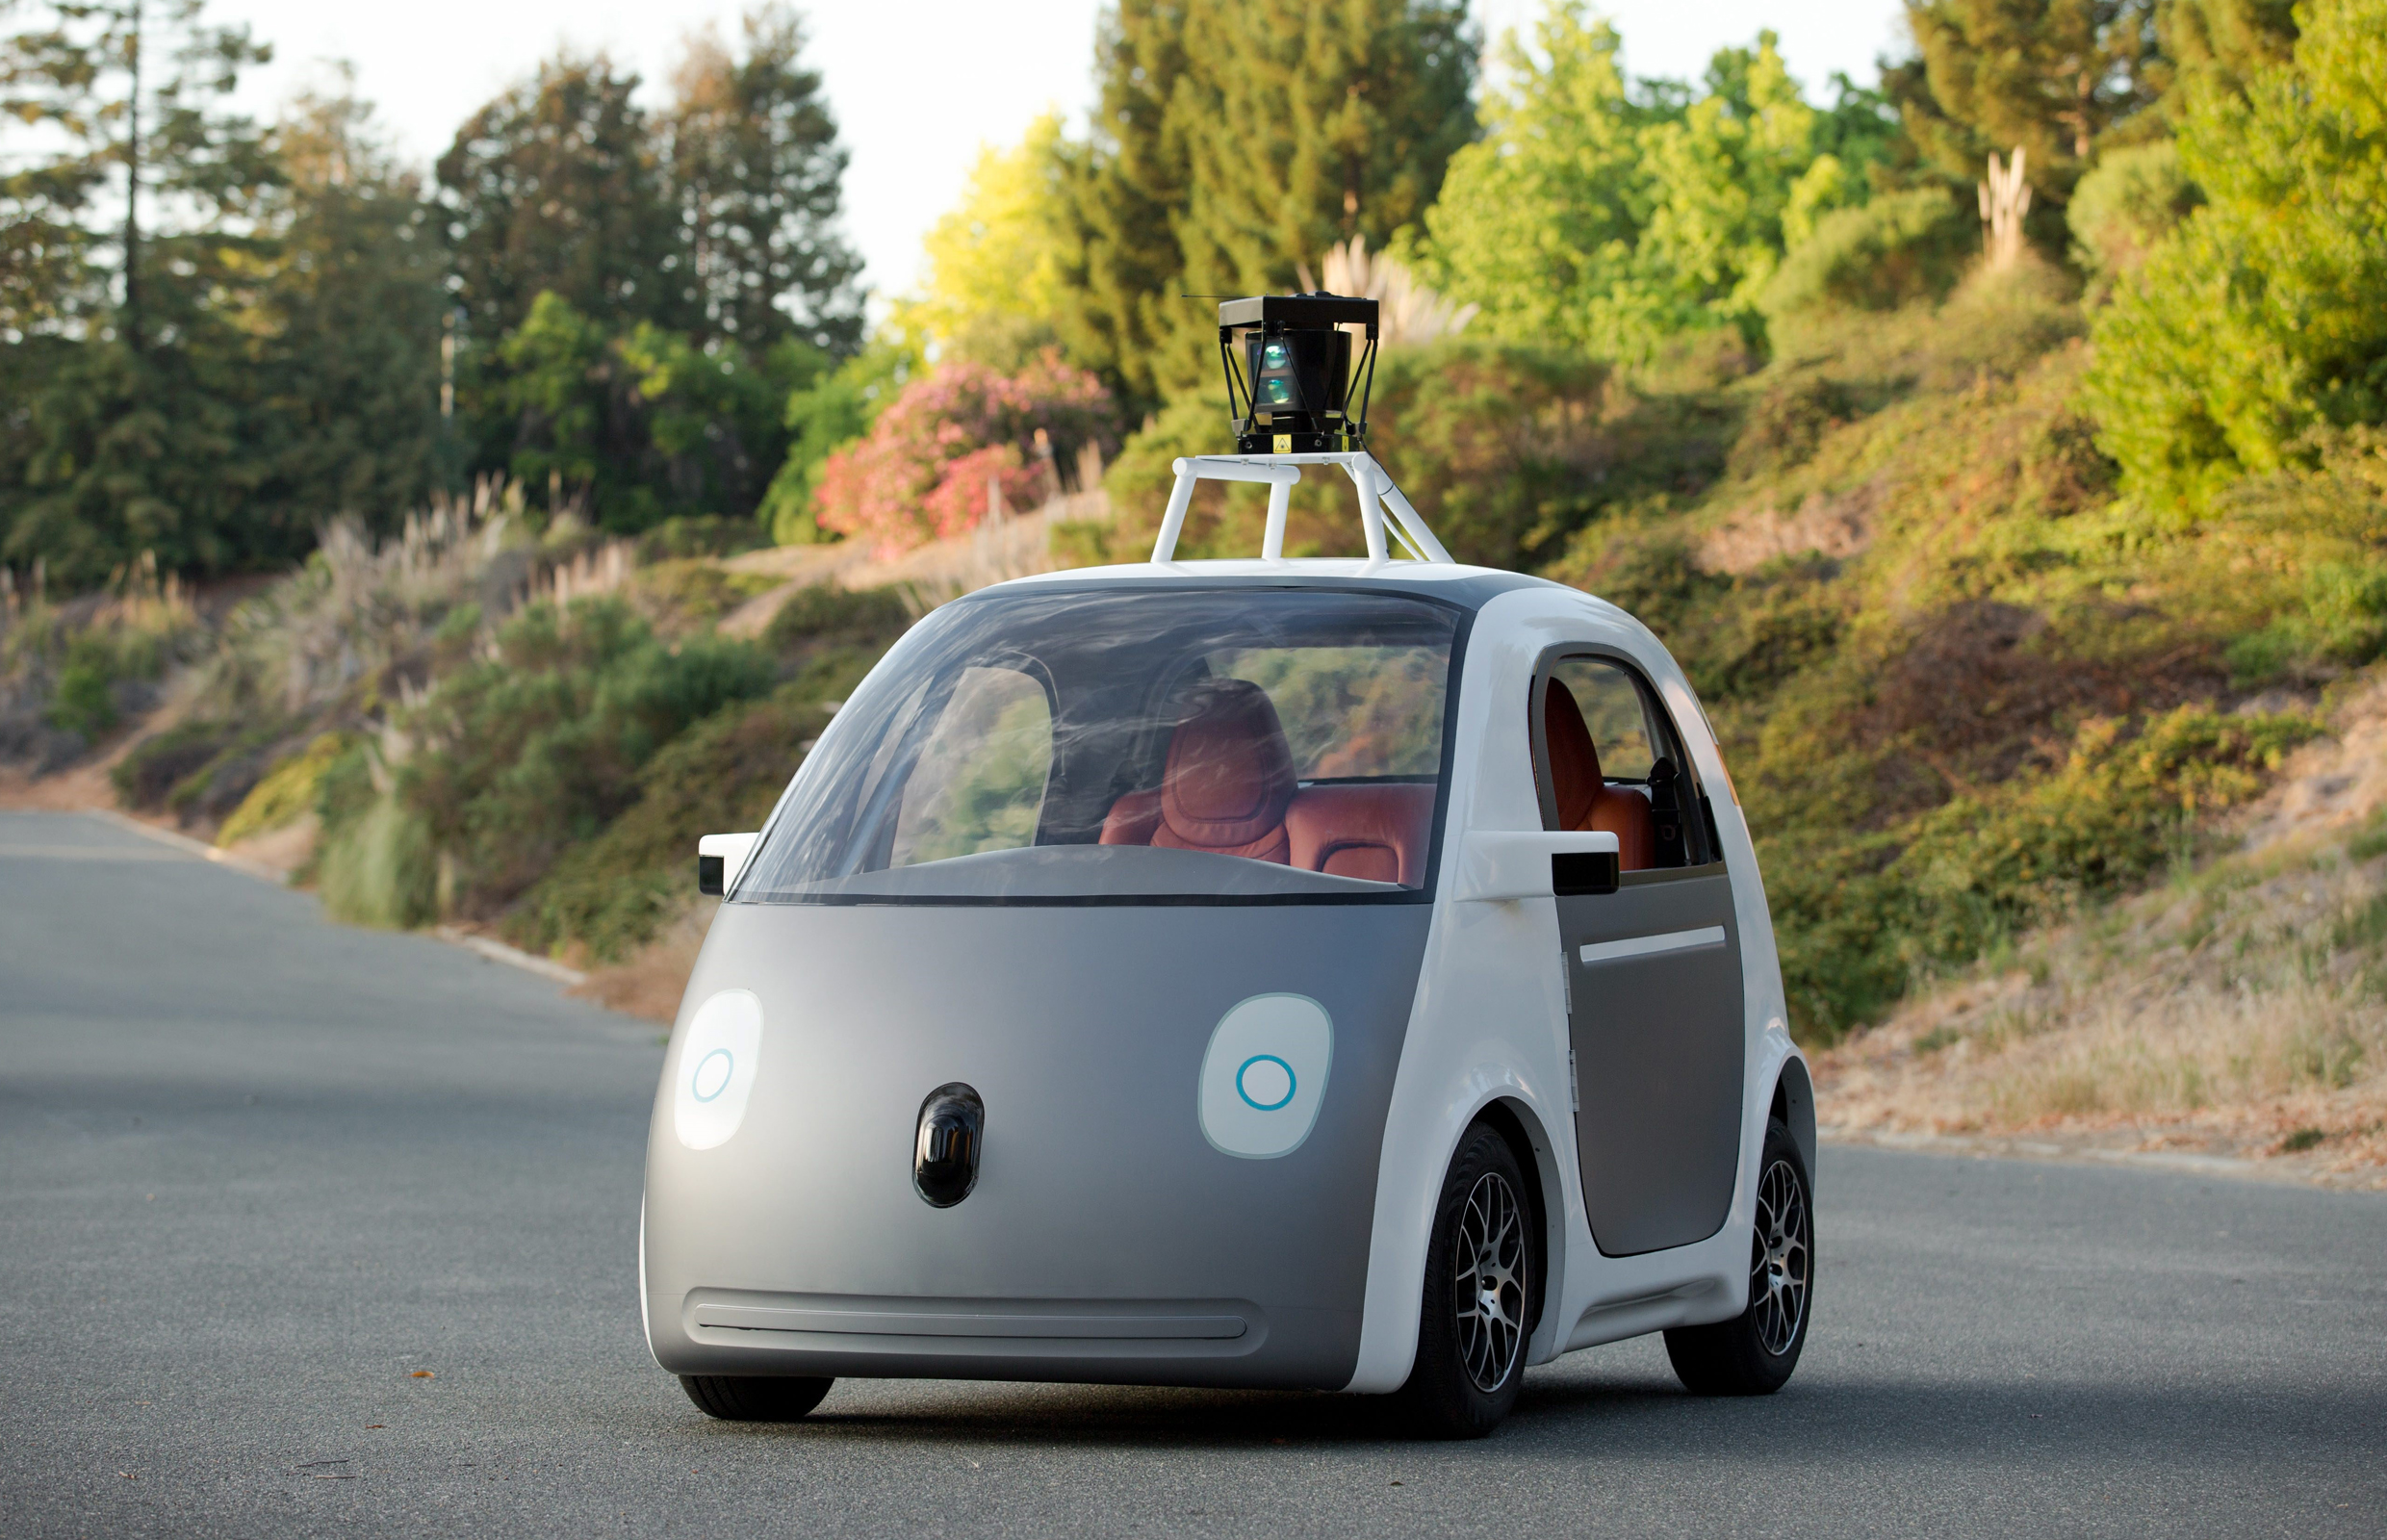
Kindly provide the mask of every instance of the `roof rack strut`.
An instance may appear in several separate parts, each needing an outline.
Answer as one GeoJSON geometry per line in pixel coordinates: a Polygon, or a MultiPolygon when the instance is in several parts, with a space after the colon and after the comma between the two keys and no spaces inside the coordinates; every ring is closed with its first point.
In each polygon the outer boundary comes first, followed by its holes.
{"type": "Polygon", "coordinates": [[[1150,559],[1153,565],[1171,565],[1194,487],[1202,479],[1265,483],[1270,487],[1261,560],[1281,564],[1291,487],[1300,480],[1303,465],[1332,465],[1341,468],[1353,480],[1371,566],[1388,561],[1387,532],[1415,559],[1449,564],[1453,560],[1389,476],[1366,450],[1266,455],[1203,456],[1175,459],[1172,466],[1176,479],[1150,559]]]}

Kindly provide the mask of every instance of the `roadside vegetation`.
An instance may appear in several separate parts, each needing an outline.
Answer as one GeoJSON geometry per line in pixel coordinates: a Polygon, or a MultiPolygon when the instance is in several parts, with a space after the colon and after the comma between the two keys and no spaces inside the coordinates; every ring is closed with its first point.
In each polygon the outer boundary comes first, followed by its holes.
{"type": "MultiPolygon", "coordinates": [[[[699,833],[755,826],[859,677],[925,607],[999,573],[1028,530],[1034,565],[1137,559],[1158,522],[1173,457],[1221,445],[1210,313],[1168,295],[1328,286],[1383,299],[1387,339],[1372,395],[1377,451],[1459,559],[1540,573],[1623,603],[1668,640],[1707,704],[1760,847],[1798,1036],[1824,1058],[1847,1131],[2191,1139],[2357,1165],[2387,1159],[2380,846],[2367,808],[2295,802],[2374,731],[2387,611],[2387,0],[2180,0],[2124,7],[1912,0],[1915,52],[1870,84],[1792,80],[1770,36],[1720,52],[1698,83],[1632,78],[1612,26],[1556,0],[1481,79],[1461,11],[1427,0],[1348,8],[1337,49],[1292,49],[1293,13],[1270,0],[1188,10],[1119,0],[1098,42],[1099,109],[987,151],[960,205],[929,237],[924,280],[865,335],[833,221],[839,157],[789,13],[760,12],[735,45],[699,44],[670,104],[646,115],[606,62],[557,58],[474,117],[427,185],[371,154],[363,108],[314,104],[270,135],[217,121],[214,141],[286,158],[251,233],[274,284],[323,271],[307,240],[379,241],[306,171],[330,135],[349,135],[351,183],[453,245],[370,270],[463,295],[451,420],[383,445],[375,478],[344,485],[238,467],[206,483],[278,488],[249,512],[176,491],[174,449],[129,480],[91,433],[120,408],[89,382],[163,350],[235,346],[235,330],[140,335],[91,203],[28,182],[10,194],[69,235],[0,344],[0,366],[30,384],[0,416],[0,552],[10,565],[0,660],[0,757],[26,777],[104,763],[122,805],[276,857],[359,923],[469,925],[626,980],[607,997],[667,1012],[701,922],[687,858],[699,833]],[[698,282],[679,247],[700,204],[740,252],[816,252],[698,282]],[[720,192],[767,160],[816,195],[776,215],[720,192]],[[535,172],[584,201],[528,209],[504,191],[535,172]],[[802,132],[757,146],[735,127],[765,105],[802,132]],[[616,256],[680,278],[625,288],[616,256]]],[[[1196,556],[1256,548],[1261,497],[1214,485],[1196,500],[1181,549],[1196,556]]],[[[1290,552],[1354,551],[1345,490],[1315,477],[1295,495],[1290,552]]],[[[420,370],[446,324],[388,304],[420,370]]],[[[247,311],[252,366],[304,338],[247,311]]],[[[237,451],[265,416],[226,420],[208,453],[237,451]]],[[[198,225],[156,235],[162,253],[205,245],[198,225]]]]}

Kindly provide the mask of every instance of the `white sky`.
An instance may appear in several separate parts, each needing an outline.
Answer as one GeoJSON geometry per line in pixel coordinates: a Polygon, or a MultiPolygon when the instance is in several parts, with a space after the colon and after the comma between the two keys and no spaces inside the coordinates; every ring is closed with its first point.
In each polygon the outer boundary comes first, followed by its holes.
{"type": "MultiPolygon", "coordinates": [[[[1092,26],[1100,0],[839,0],[807,6],[810,62],[821,72],[852,161],[845,187],[847,234],[866,260],[865,282],[882,291],[900,291],[916,277],[920,236],[957,198],[981,143],[1014,141],[1037,113],[1057,105],[1079,123],[1092,100],[1092,26]]],[[[244,105],[263,116],[300,87],[323,80],[325,61],[347,60],[403,153],[425,166],[445,148],[462,118],[560,44],[603,49],[658,83],[676,59],[680,37],[712,21],[733,38],[742,0],[685,0],[674,6],[609,0],[420,0],[401,5],[321,4],[321,0],[214,0],[211,16],[248,23],[278,59],[243,88],[244,105]]],[[[1767,25],[1779,33],[1793,74],[1818,94],[1835,69],[1869,82],[1875,57],[1902,46],[1901,0],[1611,0],[1601,9],[1618,22],[1631,74],[1696,77],[1715,46],[1747,41],[1767,25]]],[[[1475,13],[1488,38],[1539,13],[1541,0],[1476,0],[1475,13]]]]}

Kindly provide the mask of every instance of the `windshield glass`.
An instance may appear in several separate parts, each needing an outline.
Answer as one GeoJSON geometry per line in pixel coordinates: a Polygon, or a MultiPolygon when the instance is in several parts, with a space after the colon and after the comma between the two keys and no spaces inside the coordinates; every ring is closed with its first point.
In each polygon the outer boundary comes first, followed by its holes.
{"type": "Polygon", "coordinates": [[[1427,879],[1458,614],[1401,594],[1247,588],[988,594],[957,601],[935,612],[894,648],[837,716],[801,771],[736,887],[736,900],[764,902],[1416,895],[1427,879]]]}

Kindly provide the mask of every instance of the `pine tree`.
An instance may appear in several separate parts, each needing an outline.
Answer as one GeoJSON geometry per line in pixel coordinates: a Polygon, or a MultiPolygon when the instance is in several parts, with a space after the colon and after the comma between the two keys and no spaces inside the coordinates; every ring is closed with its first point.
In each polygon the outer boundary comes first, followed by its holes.
{"type": "Polygon", "coordinates": [[[0,560],[45,559],[64,581],[92,581],[146,550],[168,567],[218,567],[255,558],[261,548],[242,523],[244,497],[260,476],[249,427],[255,386],[251,339],[231,321],[264,244],[251,219],[278,173],[255,123],[223,108],[244,68],[270,57],[242,27],[209,25],[200,0],[80,0],[44,7],[38,23],[0,41],[0,110],[28,129],[32,151],[0,178],[12,226],[0,244],[8,283],[0,306],[10,323],[0,359],[0,560]]]}
{"type": "MultiPolygon", "coordinates": [[[[1228,294],[1289,288],[1300,266],[1316,266],[1329,246],[1357,234],[1380,247],[1433,202],[1451,154],[1473,138],[1476,45],[1460,0],[1192,0],[1189,30],[1203,40],[1197,78],[1177,90],[1170,106],[1189,150],[1188,199],[1173,218],[1189,290],[1228,294]]],[[[1179,340],[1169,352],[1188,382],[1215,372],[1215,317],[1196,305],[1175,311],[1179,340]]]]}
{"type": "Polygon", "coordinates": [[[2156,34],[2157,0],[1907,0],[1907,13],[1918,56],[1885,71],[1885,86],[1926,163],[1965,187],[1981,177],[1988,154],[2022,148],[2035,199],[2034,228],[2051,242],[2063,239],[2062,208],[2103,140],[2158,98],[2166,74],[2156,34]]]}
{"type": "Polygon", "coordinates": [[[1190,88],[1186,0],[1117,0],[1098,20],[1095,67],[1101,88],[1091,144],[1060,147],[1073,218],[1075,261],[1067,277],[1082,299],[1063,320],[1064,341],[1072,358],[1105,377],[1126,398],[1147,409],[1164,394],[1154,365],[1186,302],[1177,298],[1184,261],[1170,217],[1186,203],[1189,176],[1182,115],[1172,124],[1169,106],[1181,83],[1190,88]]]}
{"type": "Polygon", "coordinates": [[[2167,0],[2158,13],[2158,29],[2163,50],[2173,73],[2169,90],[2175,92],[2202,82],[2231,91],[2243,90],[2247,80],[2263,68],[2288,62],[2297,35],[2294,0],[2167,0]]]}
{"type": "Polygon", "coordinates": [[[847,157],[822,94],[819,72],[799,66],[803,38],[796,15],[783,5],[752,11],[743,20],[743,55],[733,56],[710,35],[694,38],[675,81],[676,101],[668,116],[669,171],[690,250],[685,271],[705,338],[733,338],[755,354],[790,336],[842,355],[859,346],[862,310],[854,284],[861,264],[835,227],[847,157]]]}
{"type": "Polygon", "coordinates": [[[1121,0],[1104,19],[1097,60],[1104,86],[1095,140],[1077,173],[1088,303],[1071,346],[1077,357],[1114,377],[1129,399],[1145,403],[1216,373],[1215,308],[1179,294],[1238,294],[1291,287],[1299,265],[1316,266],[1328,246],[1358,233],[1379,247],[1432,202],[1451,154],[1472,138],[1476,43],[1463,0],[1121,0]]]}
{"type": "Polygon", "coordinates": [[[264,472],[244,514],[244,524],[287,550],[302,551],[326,518],[356,515],[378,528],[392,527],[435,486],[440,454],[439,344],[447,303],[445,257],[433,210],[415,173],[401,167],[372,131],[370,109],[350,96],[302,97],[270,141],[286,180],[263,212],[271,242],[261,253],[244,329],[255,338],[261,392],[256,432],[264,472]]]}

